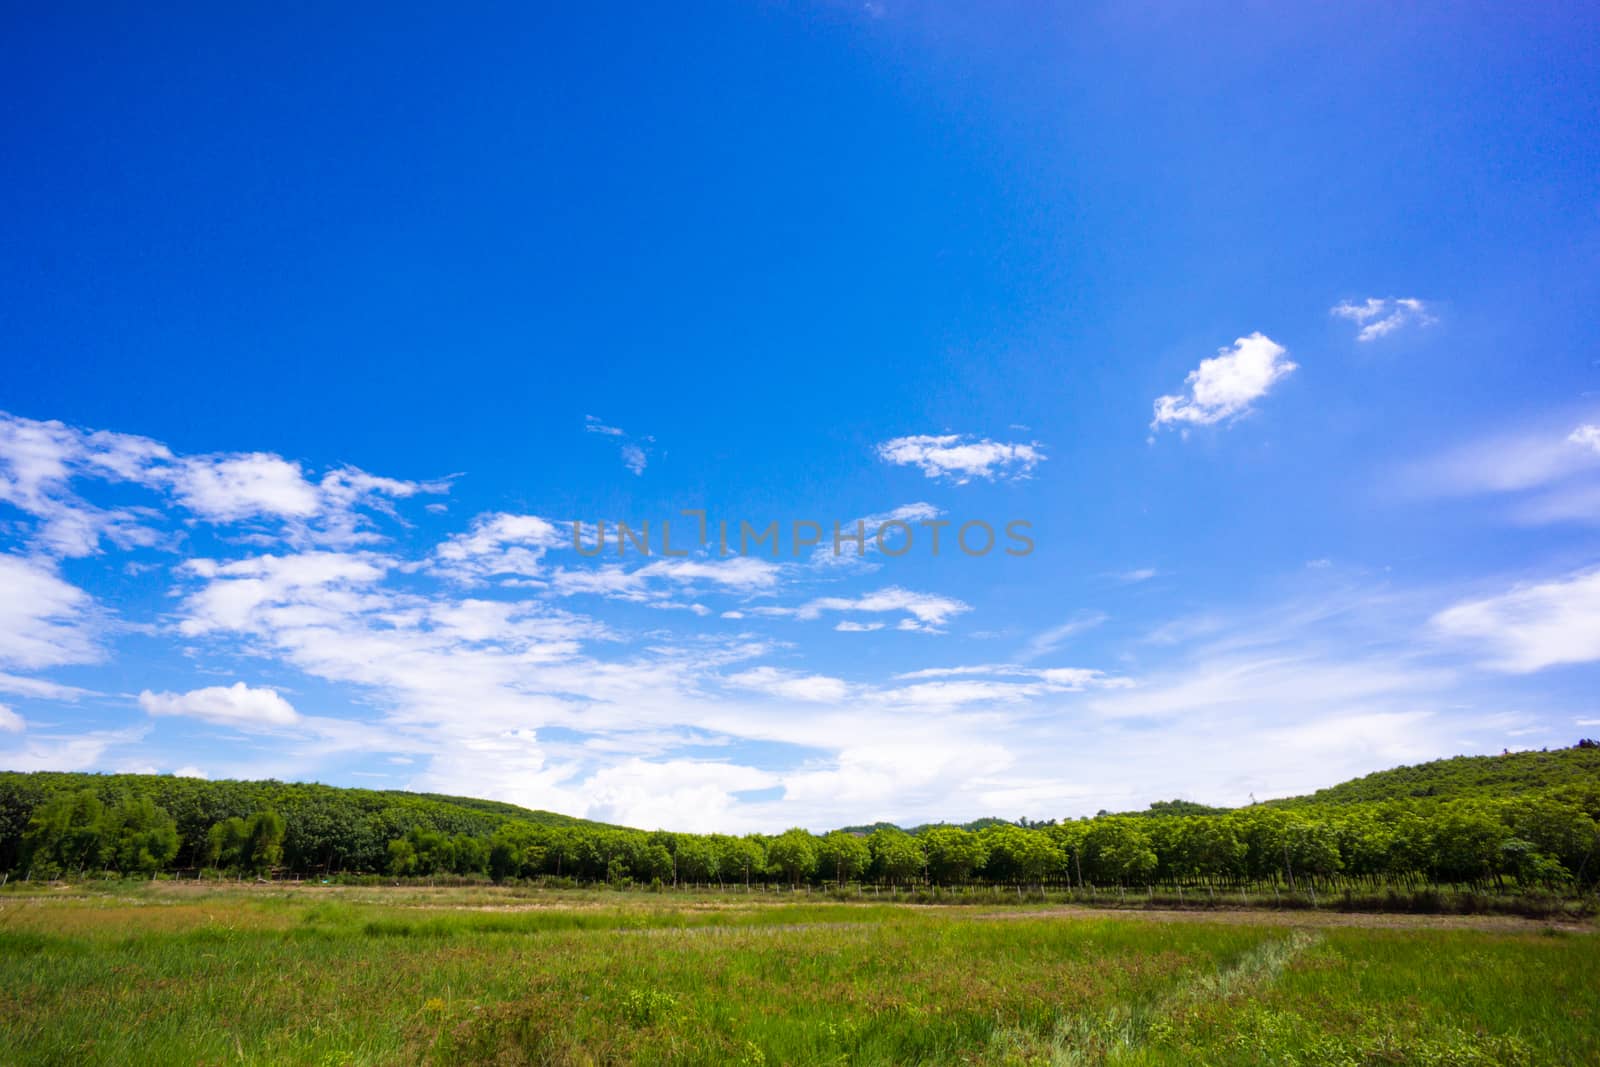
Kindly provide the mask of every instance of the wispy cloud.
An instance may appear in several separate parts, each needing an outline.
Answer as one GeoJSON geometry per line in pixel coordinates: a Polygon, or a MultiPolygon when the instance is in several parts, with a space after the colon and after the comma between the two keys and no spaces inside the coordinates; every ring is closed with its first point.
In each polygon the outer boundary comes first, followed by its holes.
{"type": "Polygon", "coordinates": [[[622,446],[621,455],[624,466],[635,475],[641,475],[647,466],[648,458],[644,449],[636,444],[629,443],[622,446]]]}
{"type": "Polygon", "coordinates": [[[1104,613],[1096,611],[1081,611],[1064,623],[1045,630],[1033,636],[1016,656],[1020,661],[1027,662],[1047,656],[1072,637],[1100,626],[1110,617],[1104,613]]]}
{"type": "Polygon", "coordinates": [[[1600,567],[1514,587],[1504,593],[1457,603],[1434,615],[1433,624],[1447,635],[1470,640],[1488,651],[1488,665],[1507,672],[1525,673],[1559,665],[1600,661],[1600,567]]]}
{"type": "MultiPolygon", "coordinates": [[[[0,647],[0,667],[33,670],[72,664],[92,663],[102,658],[94,600],[86,592],[60,578],[48,564],[0,553],[0,647]]],[[[23,689],[44,686],[55,688],[48,683],[13,678],[5,688],[13,692],[23,689]]]]}
{"type": "Polygon", "coordinates": [[[1527,524],[1561,522],[1600,523],[1600,425],[1583,421],[1574,427],[1570,414],[1549,416],[1521,428],[1492,433],[1408,465],[1398,472],[1395,485],[1406,494],[1420,496],[1504,495],[1510,502],[1505,515],[1514,521],[1527,524]]]}
{"type": "Polygon", "coordinates": [[[1370,342],[1385,336],[1406,325],[1427,326],[1435,324],[1437,320],[1423,301],[1415,298],[1368,298],[1360,303],[1345,301],[1330,309],[1330,314],[1356,323],[1359,328],[1357,337],[1360,342],[1370,342]]]}
{"type": "Polygon", "coordinates": [[[588,414],[585,418],[585,431],[621,439],[619,454],[625,468],[635,475],[642,475],[648,464],[649,456],[649,447],[654,441],[653,435],[635,438],[622,428],[606,424],[596,416],[588,414]]]}
{"type": "Polygon", "coordinates": [[[905,613],[896,628],[906,631],[939,632],[952,618],[971,610],[970,606],[957,599],[913,591],[897,587],[887,588],[854,597],[831,596],[815,598],[796,607],[760,607],[751,609],[751,613],[778,617],[787,616],[803,620],[814,620],[827,613],[905,613]]]}

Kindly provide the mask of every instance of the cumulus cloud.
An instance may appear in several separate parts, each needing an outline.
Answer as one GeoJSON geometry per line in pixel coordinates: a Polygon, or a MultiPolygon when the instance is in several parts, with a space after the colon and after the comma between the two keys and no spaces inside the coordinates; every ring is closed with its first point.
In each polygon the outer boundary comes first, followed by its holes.
{"type": "Polygon", "coordinates": [[[976,478],[992,481],[999,477],[1024,478],[1046,457],[1037,443],[1010,443],[960,434],[917,435],[894,438],[875,446],[879,458],[894,465],[915,466],[931,479],[945,480],[958,485],[965,484],[976,478]]]}
{"type": "Polygon", "coordinates": [[[1434,615],[1433,623],[1442,633],[1476,642],[1489,652],[1489,666],[1508,672],[1527,673],[1558,665],[1600,661],[1600,568],[1533,583],[1519,585],[1499,595],[1459,602],[1434,615]]]}
{"type": "Polygon", "coordinates": [[[434,567],[440,573],[460,581],[478,581],[497,576],[509,575],[529,577],[540,574],[541,561],[548,550],[571,544],[571,526],[558,527],[556,523],[535,515],[500,513],[479,515],[473,520],[469,532],[453,535],[434,550],[434,567]]]}
{"type": "Polygon", "coordinates": [[[1584,424],[1573,430],[1568,436],[1567,441],[1572,444],[1600,453],[1600,424],[1584,424]]]}
{"type": "Polygon", "coordinates": [[[1360,342],[1369,342],[1383,337],[1408,324],[1413,324],[1420,327],[1433,325],[1437,320],[1429,311],[1424,302],[1415,298],[1368,298],[1360,303],[1345,301],[1330,309],[1330,314],[1356,323],[1359,328],[1357,337],[1360,342]]]}
{"type": "Polygon", "coordinates": [[[1297,365],[1286,359],[1287,349],[1258,332],[1236,339],[1232,346],[1220,349],[1217,356],[1204,360],[1186,378],[1187,394],[1160,396],[1155,402],[1152,429],[1178,424],[1208,425],[1232,420],[1250,412],[1252,404],[1267,394],[1274,385],[1297,369],[1297,365]]]}
{"type": "Polygon", "coordinates": [[[272,688],[250,688],[241,681],[227,687],[209,687],[182,693],[142,691],[139,697],[139,704],[152,716],[187,716],[222,725],[241,727],[279,727],[293,725],[301,718],[291,704],[272,688]]]}
{"type": "Polygon", "coordinates": [[[0,704],[0,732],[10,732],[15,733],[24,731],[26,727],[26,721],[8,706],[0,704]]]}
{"type": "Polygon", "coordinates": [[[258,516],[308,518],[317,513],[321,504],[316,488],[306,479],[300,465],[270,454],[253,453],[233,456],[191,457],[182,462],[173,477],[178,502],[200,516],[218,522],[230,522],[258,516]]]}

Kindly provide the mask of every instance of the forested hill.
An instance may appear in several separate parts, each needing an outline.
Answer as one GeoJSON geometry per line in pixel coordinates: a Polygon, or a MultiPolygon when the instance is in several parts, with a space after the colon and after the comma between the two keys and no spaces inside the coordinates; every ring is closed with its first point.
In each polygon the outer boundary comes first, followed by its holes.
{"type": "Polygon", "coordinates": [[[1308,795],[1264,802],[1273,807],[1299,807],[1317,805],[1350,804],[1432,797],[1455,797],[1479,795],[1506,795],[1571,785],[1593,785],[1600,782],[1600,745],[1588,741],[1567,749],[1515,752],[1491,756],[1460,756],[1376,772],[1308,795]]]}
{"type": "Polygon", "coordinates": [[[293,827],[287,843],[295,865],[302,869],[349,866],[381,868],[389,842],[415,828],[486,839],[508,821],[550,828],[571,827],[605,828],[604,824],[491,800],[276,781],[210,780],[157,775],[50,772],[0,772],[0,869],[14,865],[33,811],[48,798],[91,791],[107,806],[131,799],[148,799],[174,819],[184,848],[176,860],[181,866],[199,862],[198,848],[213,827],[230,819],[248,819],[260,811],[274,811],[293,827]]]}
{"type": "MultiPolygon", "coordinates": [[[[1582,740],[1574,747],[1554,750],[1511,752],[1489,756],[1458,756],[1372,773],[1310,794],[1265,801],[1259,806],[1275,808],[1295,808],[1479,795],[1506,796],[1573,785],[1600,786],[1600,743],[1582,740]]],[[[1153,802],[1146,810],[1122,814],[1147,816],[1222,815],[1234,810],[1183,800],[1153,802]]],[[[844,832],[864,834],[887,828],[918,834],[937,823],[908,829],[884,822],[842,828],[844,832]]],[[[959,825],[961,829],[976,831],[994,825],[1031,825],[1028,819],[1012,820],[990,817],[959,825]]]]}

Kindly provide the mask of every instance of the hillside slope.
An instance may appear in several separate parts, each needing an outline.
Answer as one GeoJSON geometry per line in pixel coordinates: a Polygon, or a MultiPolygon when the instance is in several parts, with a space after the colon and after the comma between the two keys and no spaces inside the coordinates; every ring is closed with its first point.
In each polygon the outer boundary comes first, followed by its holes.
{"type": "Polygon", "coordinates": [[[1490,756],[1459,756],[1372,773],[1307,795],[1265,802],[1271,806],[1286,807],[1327,804],[1350,804],[1427,797],[1448,797],[1483,794],[1510,794],[1570,785],[1592,785],[1600,782],[1600,747],[1574,747],[1554,750],[1514,752],[1490,756]]]}

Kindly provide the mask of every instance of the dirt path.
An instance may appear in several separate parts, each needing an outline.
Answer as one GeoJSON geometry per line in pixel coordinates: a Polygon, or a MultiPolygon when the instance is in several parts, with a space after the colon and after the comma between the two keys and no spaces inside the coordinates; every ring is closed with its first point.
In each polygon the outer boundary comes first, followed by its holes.
{"type": "Polygon", "coordinates": [[[983,912],[975,917],[992,920],[1052,918],[1075,919],[1120,919],[1140,921],[1276,926],[1290,928],[1464,929],[1524,933],[1555,929],[1567,932],[1596,933],[1595,923],[1565,919],[1538,919],[1506,915],[1458,915],[1350,912],[1324,910],[1104,908],[1065,905],[1052,907],[983,912]]]}

